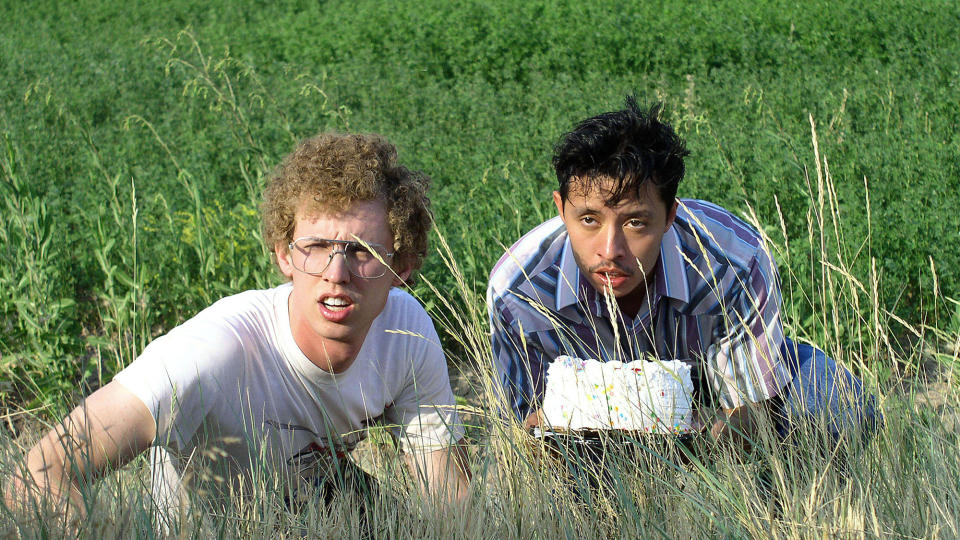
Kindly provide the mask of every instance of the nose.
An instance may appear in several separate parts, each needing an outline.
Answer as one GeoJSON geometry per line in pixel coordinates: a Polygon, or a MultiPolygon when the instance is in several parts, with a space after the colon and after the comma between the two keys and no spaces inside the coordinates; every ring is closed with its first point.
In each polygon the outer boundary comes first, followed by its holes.
{"type": "Polygon", "coordinates": [[[622,230],[618,227],[611,226],[602,231],[600,239],[597,255],[603,259],[613,261],[624,258],[626,251],[626,241],[622,230]]]}
{"type": "Polygon", "coordinates": [[[330,282],[339,283],[344,283],[349,281],[350,273],[346,261],[346,252],[341,249],[339,250],[334,250],[330,253],[327,265],[322,274],[323,279],[330,282]]]}

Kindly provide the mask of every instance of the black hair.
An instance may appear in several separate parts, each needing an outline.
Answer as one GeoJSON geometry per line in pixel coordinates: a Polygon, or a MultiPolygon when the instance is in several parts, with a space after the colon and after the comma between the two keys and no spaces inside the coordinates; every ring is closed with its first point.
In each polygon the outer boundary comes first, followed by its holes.
{"type": "Polygon", "coordinates": [[[658,120],[663,105],[659,103],[652,106],[647,113],[641,110],[633,96],[626,96],[625,109],[601,114],[580,122],[572,131],[563,135],[554,150],[553,163],[559,183],[559,190],[562,200],[567,200],[572,179],[589,192],[607,177],[615,180],[606,204],[612,206],[627,198],[638,197],[641,185],[648,180],[654,184],[662,200],[669,208],[675,199],[678,186],[685,173],[683,158],[689,154],[682,139],[677,135],[671,126],[658,120]]]}

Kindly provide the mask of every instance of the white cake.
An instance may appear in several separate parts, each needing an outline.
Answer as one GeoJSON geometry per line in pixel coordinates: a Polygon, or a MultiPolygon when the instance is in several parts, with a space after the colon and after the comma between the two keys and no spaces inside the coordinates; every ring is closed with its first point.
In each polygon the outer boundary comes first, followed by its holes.
{"type": "Polygon", "coordinates": [[[547,428],[558,430],[621,430],[665,434],[679,434],[693,431],[691,398],[693,390],[689,365],[677,360],[669,361],[635,361],[625,364],[617,361],[603,362],[562,356],[551,362],[547,372],[547,384],[542,410],[547,428]]]}

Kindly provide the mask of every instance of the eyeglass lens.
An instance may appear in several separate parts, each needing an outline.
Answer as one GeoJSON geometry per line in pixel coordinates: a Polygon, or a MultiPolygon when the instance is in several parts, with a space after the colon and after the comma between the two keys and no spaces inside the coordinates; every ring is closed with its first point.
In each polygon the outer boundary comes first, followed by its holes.
{"type": "Polygon", "coordinates": [[[343,255],[347,268],[354,276],[364,278],[377,278],[385,274],[387,269],[381,260],[386,255],[373,253],[371,249],[358,242],[320,239],[312,238],[302,238],[292,243],[303,256],[300,269],[306,273],[318,275],[324,272],[337,254],[343,255]]]}

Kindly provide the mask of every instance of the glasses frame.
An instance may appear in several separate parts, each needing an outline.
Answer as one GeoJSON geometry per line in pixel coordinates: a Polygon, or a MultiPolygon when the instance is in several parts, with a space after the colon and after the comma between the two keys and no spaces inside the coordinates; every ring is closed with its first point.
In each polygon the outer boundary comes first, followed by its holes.
{"type": "Polygon", "coordinates": [[[344,263],[350,275],[360,279],[377,279],[386,275],[388,271],[392,271],[390,264],[386,259],[394,256],[396,252],[383,253],[387,248],[381,244],[365,242],[359,239],[355,240],[340,240],[330,239],[314,236],[302,236],[291,241],[287,246],[292,255],[295,248],[303,254],[303,250],[295,245],[302,240],[311,240],[328,242],[334,246],[323,269],[318,272],[310,272],[305,270],[304,265],[308,255],[304,255],[303,262],[298,266],[291,257],[291,265],[299,271],[308,275],[320,277],[328,269],[335,255],[339,254],[344,257],[344,263]],[[373,253],[383,267],[383,272],[375,276],[361,276],[354,271],[347,259],[347,250],[348,246],[359,246],[373,253]]]}

